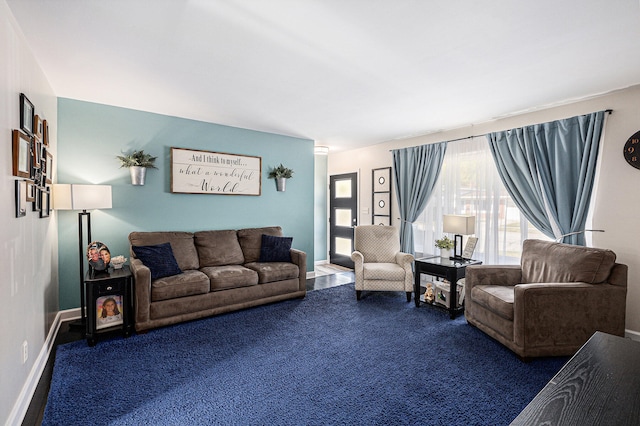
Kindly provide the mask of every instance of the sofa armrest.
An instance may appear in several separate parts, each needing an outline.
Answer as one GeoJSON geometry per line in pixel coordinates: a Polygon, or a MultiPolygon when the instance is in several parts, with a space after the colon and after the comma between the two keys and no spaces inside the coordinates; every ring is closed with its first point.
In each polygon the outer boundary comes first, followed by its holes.
{"type": "Polygon", "coordinates": [[[624,335],[626,302],[626,288],[609,284],[590,284],[582,282],[575,283],[536,283],[516,285],[514,293],[514,340],[517,345],[523,347],[537,347],[552,346],[559,342],[581,346],[596,330],[616,335],[624,335]]]}
{"type": "Polygon", "coordinates": [[[141,323],[149,321],[150,317],[151,289],[151,270],[143,264],[142,261],[136,258],[131,258],[130,265],[130,269],[134,278],[135,288],[134,304],[135,308],[135,319],[136,323],[141,323]]]}
{"type": "Polygon", "coordinates": [[[408,266],[408,268],[412,268],[412,265],[414,260],[414,256],[408,253],[400,252],[398,252],[395,257],[395,262],[406,270],[408,266]]]}
{"type": "Polygon", "coordinates": [[[299,291],[306,291],[306,277],[307,267],[306,265],[307,261],[307,257],[306,252],[292,248],[290,251],[291,258],[291,262],[297,265],[299,269],[299,291]]]}

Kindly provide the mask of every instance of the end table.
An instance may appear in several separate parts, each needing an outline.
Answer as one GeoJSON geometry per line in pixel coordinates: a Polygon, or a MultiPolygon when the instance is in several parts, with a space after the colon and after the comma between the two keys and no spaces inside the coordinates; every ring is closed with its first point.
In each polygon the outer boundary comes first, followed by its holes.
{"type": "Polygon", "coordinates": [[[115,334],[114,332],[123,333],[125,337],[130,337],[133,327],[133,279],[129,266],[125,265],[120,269],[110,268],[104,271],[95,271],[91,269],[87,272],[84,280],[87,312],[86,329],[86,338],[89,346],[94,346],[98,337],[115,334]]]}
{"type": "Polygon", "coordinates": [[[421,258],[415,259],[414,294],[416,307],[420,307],[420,275],[425,274],[446,279],[450,284],[450,296],[449,307],[441,306],[434,303],[430,305],[449,311],[450,319],[454,319],[458,313],[465,311],[463,306],[458,307],[456,286],[458,280],[465,277],[465,271],[467,266],[472,265],[478,265],[483,262],[476,260],[453,260],[449,258],[431,255],[421,258]]]}

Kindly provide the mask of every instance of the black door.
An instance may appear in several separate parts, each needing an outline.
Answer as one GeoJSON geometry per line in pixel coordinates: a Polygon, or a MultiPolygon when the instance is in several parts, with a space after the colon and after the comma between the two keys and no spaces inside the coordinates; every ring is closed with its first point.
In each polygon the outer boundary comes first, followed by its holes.
{"type": "Polygon", "coordinates": [[[350,173],[330,176],[330,200],[329,205],[330,209],[329,226],[330,248],[329,253],[330,263],[339,265],[353,269],[354,264],[350,257],[354,247],[353,243],[354,237],[354,228],[357,224],[357,173],[350,173]]]}

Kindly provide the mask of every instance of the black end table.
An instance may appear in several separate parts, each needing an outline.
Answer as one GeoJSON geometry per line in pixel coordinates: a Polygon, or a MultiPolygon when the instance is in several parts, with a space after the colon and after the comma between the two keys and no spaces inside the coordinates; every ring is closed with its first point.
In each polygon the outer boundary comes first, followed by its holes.
{"type": "Polygon", "coordinates": [[[110,268],[104,271],[95,271],[91,269],[86,273],[84,284],[86,288],[85,294],[87,311],[86,328],[86,338],[89,346],[95,346],[97,338],[116,333],[123,333],[125,337],[130,337],[133,327],[133,279],[129,266],[125,265],[120,269],[110,268]]]}
{"type": "Polygon", "coordinates": [[[455,318],[457,314],[461,313],[465,310],[463,306],[458,307],[457,294],[457,281],[465,276],[466,267],[470,265],[478,265],[482,263],[481,261],[469,259],[470,260],[454,260],[439,256],[431,255],[415,259],[414,284],[415,306],[420,307],[420,275],[425,274],[446,279],[450,284],[450,296],[449,307],[443,306],[436,303],[427,303],[430,305],[448,311],[451,319],[455,318]]]}

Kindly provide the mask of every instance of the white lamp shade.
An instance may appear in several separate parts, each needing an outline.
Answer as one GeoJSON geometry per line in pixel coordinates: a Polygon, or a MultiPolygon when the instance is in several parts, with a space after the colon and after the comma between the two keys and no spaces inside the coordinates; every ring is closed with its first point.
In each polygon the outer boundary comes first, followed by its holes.
{"type": "Polygon", "coordinates": [[[444,232],[462,235],[470,235],[475,233],[475,216],[469,215],[443,215],[443,230],[444,232]]]}
{"type": "Polygon", "coordinates": [[[83,210],[106,209],[112,208],[112,189],[110,185],[93,185],[71,184],[55,184],[53,187],[53,208],[57,210],[83,210]]]}

